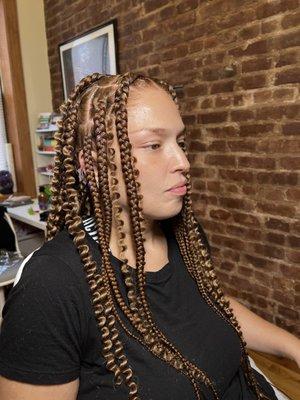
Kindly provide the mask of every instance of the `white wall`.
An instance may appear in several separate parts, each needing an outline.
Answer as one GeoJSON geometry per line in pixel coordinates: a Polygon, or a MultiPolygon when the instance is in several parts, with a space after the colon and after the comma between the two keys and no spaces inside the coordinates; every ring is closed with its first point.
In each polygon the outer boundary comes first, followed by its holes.
{"type": "Polygon", "coordinates": [[[46,33],[45,28],[44,7],[43,0],[17,0],[17,6],[19,25],[20,39],[26,96],[29,124],[31,135],[32,150],[34,161],[36,185],[40,183],[46,183],[48,178],[43,182],[36,173],[37,157],[40,157],[40,164],[47,164],[49,160],[43,156],[36,155],[36,135],[35,131],[37,123],[37,119],[39,112],[52,112],[52,102],[50,82],[50,74],[48,61],[46,33]]]}

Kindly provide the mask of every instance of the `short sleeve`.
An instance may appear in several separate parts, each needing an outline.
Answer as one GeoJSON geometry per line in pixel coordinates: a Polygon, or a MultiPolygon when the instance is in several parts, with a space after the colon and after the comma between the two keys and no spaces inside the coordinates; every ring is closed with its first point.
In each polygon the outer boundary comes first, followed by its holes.
{"type": "Polygon", "coordinates": [[[25,265],[20,279],[10,292],[3,310],[3,320],[0,335],[0,375],[10,379],[33,384],[59,384],[69,382],[76,379],[80,373],[80,364],[81,352],[84,345],[87,327],[87,320],[84,309],[83,293],[80,284],[68,265],[56,258],[49,255],[33,255],[25,265]]]}

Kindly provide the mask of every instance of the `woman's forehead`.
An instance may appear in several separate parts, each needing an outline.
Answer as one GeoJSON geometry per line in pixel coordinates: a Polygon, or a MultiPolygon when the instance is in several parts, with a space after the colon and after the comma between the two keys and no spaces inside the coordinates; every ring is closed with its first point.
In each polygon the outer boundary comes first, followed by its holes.
{"type": "Polygon", "coordinates": [[[165,129],[166,130],[176,130],[180,131],[184,126],[180,115],[177,106],[170,95],[161,88],[153,87],[142,88],[144,89],[135,89],[128,98],[128,131],[131,133],[141,130],[165,129]]]}

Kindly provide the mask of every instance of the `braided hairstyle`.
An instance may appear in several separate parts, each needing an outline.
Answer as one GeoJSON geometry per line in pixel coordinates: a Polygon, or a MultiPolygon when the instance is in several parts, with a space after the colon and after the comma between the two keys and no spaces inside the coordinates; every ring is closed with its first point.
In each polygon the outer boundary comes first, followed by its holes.
{"type": "MultiPolygon", "coordinates": [[[[123,384],[128,387],[128,399],[133,400],[140,399],[138,386],[131,367],[128,362],[116,323],[131,337],[139,342],[155,356],[162,360],[187,377],[193,387],[196,399],[201,399],[201,385],[205,385],[216,400],[220,398],[212,380],[196,365],[184,357],[176,347],[155,324],[147,300],[145,289],[145,259],[144,236],[145,225],[141,203],[140,184],[137,179],[139,172],[135,167],[136,159],[132,156],[127,125],[127,102],[130,86],[135,87],[142,91],[143,87],[152,86],[165,90],[177,104],[176,94],[172,87],[162,81],[128,73],[112,76],[95,73],[82,79],[60,109],[62,118],[55,138],[57,142],[52,184],[52,203],[47,225],[47,240],[52,239],[64,226],[68,230],[80,255],[90,289],[91,298],[96,318],[102,337],[102,353],[106,361],[106,368],[113,373],[116,386],[123,384]],[[136,269],[134,277],[125,255],[125,234],[123,230],[122,208],[119,202],[119,183],[117,177],[116,151],[112,145],[113,140],[117,140],[121,167],[125,184],[136,255],[136,269]],[[126,298],[122,295],[115,272],[110,260],[109,243],[113,217],[116,223],[122,275],[126,289],[126,298]],[[83,215],[92,213],[95,219],[101,256],[101,268],[100,273],[90,250],[83,225],[83,215]],[[86,183],[78,179],[78,153],[82,150],[86,171],[86,183]]],[[[269,399],[261,390],[252,373],[245,342],[239,325],[217,279],[210,256],[199,231],[197,222],[192,208],[190,175],[186,173],[187,183],[187,192],[184,197],[182,211],[170,220],[183,259],[188,271],[197,284],[199,291],[209,306],[221,317],[234,328],[239,337],[242,354],[241,362],[248,385],[253,391],[258,399],[269,399]]]]}

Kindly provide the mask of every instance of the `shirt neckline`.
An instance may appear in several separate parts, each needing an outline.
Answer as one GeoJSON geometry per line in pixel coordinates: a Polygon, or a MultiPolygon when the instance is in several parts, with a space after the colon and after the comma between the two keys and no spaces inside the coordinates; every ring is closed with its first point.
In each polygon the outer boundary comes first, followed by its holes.
{"type": "MultiPolygon", "coordinates": [[[[163,225],[163,230],[165,234],[167,240],[168,254],[168,262],[157,271],[145,271],[145,279],[146,283],[157,283],[155,284],[163,283],[170,279],[174,271],[174,242],[175,238],[173,238],[172,232],[169,227],[168,229],[163,225]]],[[[120,268],[121,261],[110,252],[110,259],[118,274],[122,275],[120,268]]],[[[86,231],[88,240],[92,245],[95,248],[99,251],[98,244],[94,238],[86,231]]],[[[133,273],[132,276],[135,277],[135,268],[129,266],[133,273]]]]}

